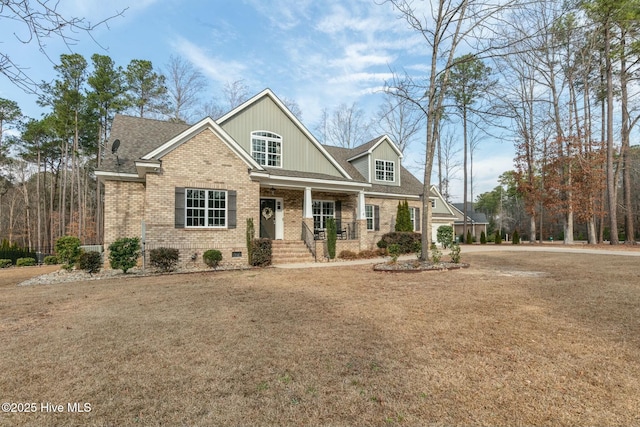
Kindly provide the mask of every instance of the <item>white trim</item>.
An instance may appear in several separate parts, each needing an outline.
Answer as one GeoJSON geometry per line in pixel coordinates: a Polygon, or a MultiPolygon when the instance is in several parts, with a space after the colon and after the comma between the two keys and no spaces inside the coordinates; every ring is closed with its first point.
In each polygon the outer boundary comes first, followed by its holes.
{"type": "Polygon", "coordinates": [[[159,159],[166,155],[204,130],[209,129],[215,134],[236,154],[250,167],[255,169],[264,170],[264,168],[260,165],[219,125],[210,117],[206,117],[199,122],[182,132],[159,147],[141,157],[141,160],[146,160],[159,159]]]}
{"type": "Polygon", "coordinates": [[[104,171],[98,171],[100,170],[94,172],[98,178],[103,180],[108,178],[112,178],[114,180],[129,181],[142,182],[146,181],[137,174],[133,173],[124,173],[104,171]]]}
{"type": "Polygon", "coordinates": [[[390,144],[400,159],[403,159],[403,154],[396,145],[389,137],[390,136],[386,135],[381,136],[377,142],[371,147],[366,151],[347,159],[350,163],[351,161],[357,159],[366,155],[372,154],[375,149],[386,139],[390,144]]]}
{"type": "Polygon", "coordinates": [[[269,167],[282,168],[283,164],[284,145],[282,136],[272,131],[264,130],[256,130],[250,132],[250,153],[251,157],[255,160],[254,153],[254,148],[253,143],[254,137],[265,142],[265,164],[261,166],[269,167]],[[270,165],[268,164],[269,154],[269,142],[275,142],[279,144],[279,166],[270,165]],[[268,133],[276,136],[274,137],[270,137],[258,135],[253,135],[257,133],[268,133]]]}
{"type": "Polygon", "coordinates": [[[390,193],[370,192],[365,192],[365,196],[372,197],[384,198],[403,199],[408,199],[417,200],[421,199],[421,195],[416,195],[394,194],[390,193]]]}
{"type": "MultiPolygon", "coordinates": [[[[272,175],[267,172],[255,171],[251,171],[250,177],[261,181],[261,183],[268,184],[275,183],[273,184],[287,185],[304,188],[309,186],[309,184],[315,184],[321,185],[332,187],[345,188],[346,191],[353,191],[360,190],[367,187],[371,187],[371,183],[355,182],[310,178],[272,175]]],[[[313,188],[315,190],[319,189],[319,186],[314,185],[313,188]]]]}
{"type": "Polygon", "coordinates": [[[265,96],[270,98],[300,130],[311,142],[344,177],[349,179],[353,179],[325,149],[297,118],[290,111],[271,90],[267,88],[247,101],[226,114],[217,120],[220,125],[265,96]]]}
{"type": "MultiPolygon", "coordinates": [[[[186,187],[184,192],[185,196],[184,205],[184,229],[229,229],[229,219],[228,212],[229,204],[228,197],[229,199],[228,190],[212,189],[190,187],[186,187]],[[201,226],[191,226],[187,225],[187,209],[194,209],[193,207],[189,208],[187,205],[187,194],[188,190],[203,191],[205,192],[205,215],[204,219],[206,224],[209,217],[207,212],[211,209],[220,211],[222,209],[210,208],[207,205],[209,200],[208,195],[209,192],[219,192],[224,193],[225,208],[224,209],[225,215],[224,219],[225,225],[221,226],[212,225],[212,226],[207,225],[201,226]]],[[[203,209],[198,207],[197,209],[203,209]]]]}
{"type": "MultiPolygon", "coordinates": [[[[449,204],[439,192],[436,186],[435,185],[431,185],[430,190],[430,192],[434,192],[436,194],[436,198],[439,198],[444,204],[447,209],[451,215],[456,216],[456,214],[452,211],[453,206],[449,204]]],[[[432,217],[433,215],[433,209],[432,211],[432,217]]],[[[432,198],[431,194],[429,197],[432,198]]]]}
{"type": "Polygon", "coordinates": [[[396,165],[395,161],[391,160],[379,159],[374,159],[374,173],[375,181],[379,182],[390,183],[397,183],[396,174],[396,165]],[[383,180],[378,179],[377,174],[377,162],[383,162],[383,166],[384,166],[383,170],[384,178],[383,180]],[[387,175],[387,164],[389,163],[393,165],[393,179],[391,180],[386,179],[387,175]]]}

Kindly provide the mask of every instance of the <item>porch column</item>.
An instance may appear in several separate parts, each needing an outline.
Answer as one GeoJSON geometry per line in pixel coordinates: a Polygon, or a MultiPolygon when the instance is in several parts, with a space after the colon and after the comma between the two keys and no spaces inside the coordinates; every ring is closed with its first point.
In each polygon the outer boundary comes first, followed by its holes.
{"type": "Polygon", "coordinates": [[[364,191],[360,191],[358,195],[358,208],[357,213],[358,211],[357,218],[359,220],[366,220],[365,198],[365,196],[364,191]]]}
{"type": "Polygon", "coordinates": [[[313,218],[312,199],[311,187],[305,187],[304,194],[304,207],[303,218],[313,218]]]}

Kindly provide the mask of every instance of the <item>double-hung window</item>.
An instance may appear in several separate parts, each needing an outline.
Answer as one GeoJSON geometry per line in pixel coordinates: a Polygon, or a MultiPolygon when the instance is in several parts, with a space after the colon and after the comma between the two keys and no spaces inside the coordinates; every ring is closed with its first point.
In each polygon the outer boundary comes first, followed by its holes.
{"type": "Polygon", "coordinates": [[[251,146],[252,156],[256,162],[263,166],[280,167],[282,166],[282,137],[274,133],[265,131],[256,131],[251,133],[251,146]]]}
{"type": "Polygon", "coordinates": [[[395,182],[395,164],[393,161],[379,160],[375,160],[375,174],[376,180],[380,181],[395,182]]]}
{"type": "Polygon", "coordinates": [[[335,202],[331,201],[313,201],[313,209],[314,229],[326,229],[326,219],[335,217],[335,202]]]}
{"type": "Polygon", "coordinates": [[[227,198],[228,194],[227,191],[198,189],[187,188],[185,192],[185,227],[200,227],[223,228],[227,226],[227,198]]]}
{"type": "Polygon", "coordinates": [[[366,218],[367,230],[371,230],[370,231],[375,229],[375,210],[373,205],[365,205],[365,214],[366,218]]]}
{"type": "Polygon", "coordinates": [[[410,210],[410,217],[413,228],[413,231],[420,231],[420,224],[421,220],[420,213],[420,209],[415,207],[411,207],[410,210]]]}

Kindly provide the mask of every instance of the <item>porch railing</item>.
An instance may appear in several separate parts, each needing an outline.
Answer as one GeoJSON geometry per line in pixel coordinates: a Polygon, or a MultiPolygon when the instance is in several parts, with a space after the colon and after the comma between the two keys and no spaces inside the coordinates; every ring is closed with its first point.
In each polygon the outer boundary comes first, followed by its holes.
{"type": "Polygon", "coordinates": [[[316,253],[316,249],[314,233],[304,221],[302,223],[302,239],[305,243],[305,244],[312,254],[315,260],[317,261],[316,253]]]}

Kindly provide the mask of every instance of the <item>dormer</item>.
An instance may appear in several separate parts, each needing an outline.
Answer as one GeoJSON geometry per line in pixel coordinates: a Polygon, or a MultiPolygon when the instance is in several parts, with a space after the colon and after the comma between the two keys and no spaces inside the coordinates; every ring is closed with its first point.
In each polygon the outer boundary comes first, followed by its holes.
{"type": "Polygon", "coordinates": [[[354,154],[347,160],[372,184],[395,186],[401,186],[401,167],[402,153],[389,137],[384,135],[353,149],[354,154]]]}

